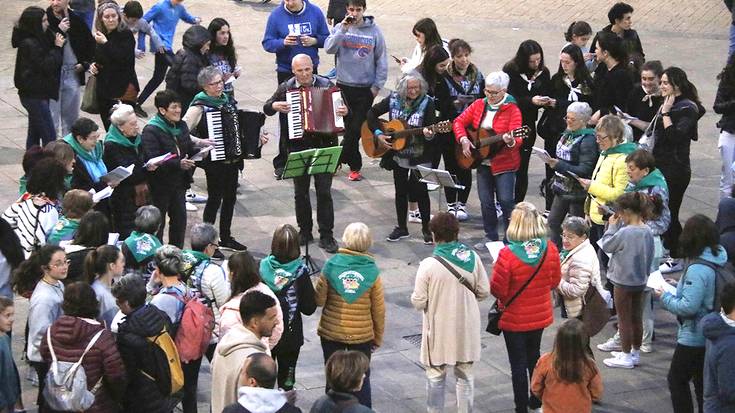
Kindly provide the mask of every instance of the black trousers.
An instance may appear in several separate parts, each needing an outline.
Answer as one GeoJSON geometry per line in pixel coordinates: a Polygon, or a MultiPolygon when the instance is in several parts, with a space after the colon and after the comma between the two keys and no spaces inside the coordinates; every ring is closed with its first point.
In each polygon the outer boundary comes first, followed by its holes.
{"type": "Polygon", "coordinates": [[[526,413],[528,408],[535,409],[541,407],[541,401],[534,395],[530,391],[529,383],[533,375],[533,371],[540,356],[540,347],[543,329],[524,332],[515,332],[503,331],[503,336],[505,340],[511,371],[515,407],[516,413],[526,413]]]}
{"type": "Polygon", "coordinates": [[[199,359],[190,361],[189,363],[182,363],[181,365],[184,376],[184,384],[183,388],[184,394],[182,402],[183,413],[197,413],[197,395],[198,377],[202,360],[202,356],[199,359]]]}
{"type": "MultiPolygon", "coordinates": [[[[278,148],[279,152],[273,159],[273,165],[274,169],[284,168],[289,153],[288,144],[288,127],[287,114],[282,113],[278,113],[279,118],[280,132],[278,148]]],[[[277,71],[277,80],[279,85],[289,79],[294,75],[290,72],[283,72],[277,71]]]]}
{"type": "Polygon", "coordinates": [[[531,125],[527,125],[531,128],[528,138],[524,140],[520,149],[520,166],[516,173],[515,192],[515,200],[517,204],[524,201],[528,188],[528,171],[532,149],[535,143],[536,137],[535,123],[531,125]]]}
{"type": "Polygon", "coordinates": [[[36,372],[38,379],[38,390],[37,399],[38,411],[39,413],[44,412],[48,410],[45,404],[45,400],[43,397],[43,392],[45,385],[46,376],[50,368],[50,364],[46,362],[39,362],[29,361],[30,365],[33,367],[36,372]]]}
{"type": "Polygon", "coordinates": [[[286,386],[286,381],[288,377],[290,368],[296,369],[298,358],[300,353],[300,349],[292,350],[280,350],[277,345],[271,352],[272,358],[277,361],[278,374],[277,372],[278,387],[284,390],[289,391],[293,389],[293,386],[286,386]]]}
{"type": "Polygon", "coordinates": [[[662,234],[662,240],[664,247],[668,249],[672,257],[681,257],[682,255],[678,246],[679,240],[682,230],[682,226],[679,220],[679,214],[684,195],[691,179],[691,170],[688,166],[680,165],[670,165],[662,164],[657,166],[661,171],[665,178],[669,189],[669,207],[671,214],[671,222],[667,231],[662,234]]]}
{"type": "Polygon", "coordinates": [[[172,190],[154,187],[151,187],[151,194],[153,205],[160,209],[162,220],[161,225],[156,235],[162,242],[164,230],[166,225],[166,215],[168,215],[170,222],[169,221],[168,243],[176,246],[182,249],[184,244],[187,224],[187,214],[185,204],[185,189],[176,189],[172,190]]]}
{"type": "Polygon", "coordinates": [[[428,226],[430,218],[430,202],[426,183],[421,183],[416,172],[396,165],[393,170],[393,174],[395,191],[395,207],[397,216],[398,228],[407,229],[407,221],[408,205],[409,199],[417,201],[422,220],[422,228],[428,230],[428,226]]]}
{"type": "Polygon", "coordinates": [[[221,240],[227,240],[231,238],[231,226],[236,200],[236,193],[239,174],[239,166],[237,162],[225,163],[229,161],[219,161],[217,162],[209,162],[204,169],[207,183],[208,198],[203,213],[203,221],[211,224],[215,223],[218,209],[220,212],[219,233],[221,240]]]}
{"type": "MultiPolygon", "coordinates": [[[[545,179],[544,183],[545,187],[545,209],[550,211],[551,210],[555,194],[550,188],[552,179],[555,175],[555,171],[547,164],[545,166],[545,179]]],[[[544,138],[544,148],[547,152],[553,156],[556,152],[556,147],[561,135],[556,135],[558,136],[552,137],[544,138]]]]}
{"type": "MultiPolygon", "coordinates": [[[[317,221],[319,228],[319,233],[321,238],[328,238],[333,236],[334,216],[333,202],[331,192],[331,188],[333,175],[328,173],[319,174],[313,175],[317,201],[317,221]]],[[[294,196],[297,222],[301,232],[311,233],[313,227],[312,210],[309,191],[312,175],[307,175],[293,178],[294,186],[294,196]]]]}
{"type": "Polygon", "coordinates": [[[693,413],[694,409],[689,382],[693,382],[698,408],[698,412],[703,412],[703,375],[705,351],[705,347],[694,347],[677,344],[675,348],[667,378],[668,384],[670,391],[673,408],[674,413],[693,413]]]}
{"type": "MultiPolygon", "coordinates": [[[[100,117],[103,124],[105,130],[109,130],[111,123],[110,117],[113,106],[122,101],[116,99],[98,98],[98,104],[100,113],[100,117]]],[[[121,102],[132,106],[135,102],[123,101],[121,102]]]]}
{"type": "MultiPolygon", "coordinates": [[[[367,356],[370,361],[371,357],[371,342],[368,342],[356,344],[350,344],[332,341],[322,338],[321,339],[321,343],[325,365],[326,362],[332,354],[340,350],[351,350],[361,352],[367,356]]],[[[368,407],[372,407],[371,396],[370,373],[369,367],[366,372],[362,387],[359,391],[352,393],[359,400],[360,404],[364,405],[368,407]]],[[[328,384],[325,388],[326,393],[329,389],[328,384]]]]}
{"type": "Polygon", "coordinates": [[[361,127],[366,117],[367,112],[371,108],[374,98],[372,91],[370,87],[354,87],[338,83],[349,111],[345,118],[345,131],[342,143],[343,149],[341,156],[340,162],[348,164],[351,171],[360,171],[362,167],[362,157],[359,149],[360,143],[361,127]]]}
{"type": "Polygon", "coordinates": [[[164,53],[156,53],[154,63],[154,71],[151,78],[139,95],[137,101],[139,104],[143,104],[147,99],[160,85],[164,81],[166,73],[172,62],[174,55],[172,51],[167,51],[164,53]]]}
{"type": "Polygon", "coordinates": [[[447,204],[456,202],[467,203],[472,185],[472,170],[460,168],[457,163],[455,155],[456,146],[453,134],[441,134],[436,137],[440,150],[436,152],[444,157],[444,166],[446,171],[455,176],[459,184],[466,188],[459,190],[452,188],[444,187],[445,196],[447,204]]]}

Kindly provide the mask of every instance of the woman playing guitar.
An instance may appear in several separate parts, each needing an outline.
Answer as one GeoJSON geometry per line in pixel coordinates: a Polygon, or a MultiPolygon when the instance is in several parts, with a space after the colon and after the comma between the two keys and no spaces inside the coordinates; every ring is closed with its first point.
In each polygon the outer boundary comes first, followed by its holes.
{"type": "Polygon", "coordinates": [[[420,178],[416,170],[418,165],[431,166],[431,155],[434,130],[423,126],[433,124],[435,119],[435,107],[432,99],[427,94],[428,84],[420,75],[413,73],[406,75],[399,81],[395,92],[372,107],[367,114],[367,123],[380,145],[386,148],[392,148],[391,137],[380,130],[381,124],[378,117],[388,112],[390,120],[399,119],[403,121],[411,128],[422,128],[422,134],[418,134],[409,139],[405,148],[387,153],[383,158],[381,165],[393,171],[395,194],[395,205],[398,225],[386,239],[393,242],[409,236],[407,225],[408,195],[417,201],[422,218],[422,230],[424,243],[433,244],[433,238],[428,226],[430,217],[430,203],[426,184],[419,182],[420,178]]]}
{"type": "MultiPolygon", "coordinates": [[[[474,246],[479,249],[485,248],[485,242],[499,240],[495,200],[496,195],[501,207],[506,231],[514,204],[515,173],[520,165],[519,149],[523,138],[511,136],[510,132],[522,126],[522,116],[514,98],[506,92],[510,78],[505,72],[493,72],[486,77],[484,91],[486,98],[476,100],[454,120],[453,128],[456,139],[462,146],[462,154],[470,159],[479,139],[473,140],[468,137],[468,127],[475,131],[492,130],[491,135],[503,134],[502,141],[491,147],[489,157],[483,160],[477,168],[477,184],[486,239],[474,246]]],[[[473,134],[478,138],[480,133],[473,134]]]]}

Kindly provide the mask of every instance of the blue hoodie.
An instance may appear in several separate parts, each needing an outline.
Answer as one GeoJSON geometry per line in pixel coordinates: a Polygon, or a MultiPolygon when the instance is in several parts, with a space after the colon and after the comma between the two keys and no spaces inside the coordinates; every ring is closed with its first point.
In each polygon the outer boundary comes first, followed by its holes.
{"type": "MultiPolygon", "coordinates": [[[[680,323],[677,335],[677,342],[683,345],[695,347],[705,347],[705,339],[699,322],[704,316],[713,311],[715,288],[715,271],[707,265],[694,263],[688,266],[685,273],[678,282],[676,295],[664,292],[661,298],[662,305],[669,311],[679,317],[680,323]]],[[[705,248],[699,259],[708,261],[718,266],[724,266],[727,261],[727,253],[723,247],[719,245],[717,257],[713,254],[711,248],[705,248]]]]}
{"type": "Polygon", "coordinates": [[[735,327],[732,321],[726,322],[721,313],[713,313],[704,317],[701,322],[704,335],[708,339],[704,369],[704,413],[735,413],[735,370],[731,367],[735,365],[735,327]]]}
{"type": "Polygon", "coordinates": [[[311,58],[316,69],[319,63],[318,48],[323,47],[325,40],[330,34],[325,17],[319,7],[304,0],[302,10],[294,13],[288,10],[283,3],[272,11],[268,19],[262,43],[265,51],[276,54],[277,71],[291,73],[291,59],[298,54],[308,54],[311,58]],[[306,47],[301,45],[291,46],[285,46],[283,41],[291,33],[297,33],[317,38],[317,42],[314,46],[306,47]]]}
{"type": "Polygon", "coordinates": [[[152,23],[154,29],[160,38],[165,50],[172,51],[172,47],[173,39],[178,21],[181,20],[191,24],[197,24],[196,18],[189,14],[182,4],[173,5],[170,0],[161,0],[150,9],[143,17],[147,22],[152,23]]]}

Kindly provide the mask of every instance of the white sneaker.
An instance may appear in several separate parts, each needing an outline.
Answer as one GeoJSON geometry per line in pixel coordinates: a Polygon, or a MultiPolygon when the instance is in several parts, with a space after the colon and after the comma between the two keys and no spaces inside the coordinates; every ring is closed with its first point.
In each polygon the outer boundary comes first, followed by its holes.
{"type": "Polygon", "coordinates": [[[604,359],[603,362],[606,366],[613,368],[621,368],[630,369],[634,368],[634,362],[631,353],[616,352],[612,358],[604,359]]]}
{"type": "Polygon", "coordinates": [[[447,213],[454,215],[457,213],[457,208],[459,203],[447,203],[447,213]]]}
{"type": "MultiPolygon", "coordinates": [[[[638,352],[632,350],[630,354],[632,362],[634,366],[639,366],[640,364],[640,354],[639,350],[638,352]]],[[[626,353],[616,351],[612,351],[611,354],[614,358],[621,357],[626,353]]]]}
{"type": "Polygon", "coordinates": [[[190,212],[194,212],[199,210],[198,209],[193,203],[187,201],[186,204],[186,211],[190,212]]]}
{"type": "Polygon", "coordinates": [[[430,191],[434,191],[438,189],[439,189],[440,185],[436,184],[432,184],[431,183],[427,184],[427,190],[430,191]]]}
{"type": "Polygon", "coordinates": [[[659,271],[663,274],[667,274],[682,271],[684,268],[683,264],[681,260],[673,259],[669,259],[659,266],[659,271]]]}
{"type": "Polygon", "coordinates": [[[650,353],[654,351],[653,350],[652,344],[648,343],[643,343],[640,348],[640,352],[646,353],[650,353]]]}
{"type": "Polygon", "coordinates": [[[456,217],[460,222],[467,221],[469,217],[469,216],[466,209],[466,204],[458,201],[456,211],[457,209],[456,217]]]}
{"type": "Polygon", "coordinates": [[[419,210],[409,210],[408,217],[408,222],[411,223],[421,223],[421,215],[419,210]]]}
{"type": "Polygon", "coordinates": [[[503,216],[503,212],[499,202],[496,201],[495,203],[496,215],[498,218],[502,218],[503,216]]]}
{"type": "Polygon", "coordinates": [[[208,199],[208,197],[203,195],[196,194],[192,189],[188,189],[186,193],[186,199],[188,202],[195,203],[206,203],[208,199]]]}
{"type": "Polygon", "coordinates": [[[616,340],[613,336],[605,342],[597,345],[598,350],[605,352],[619,351],[623,350],[620,342],[616,340]]]}

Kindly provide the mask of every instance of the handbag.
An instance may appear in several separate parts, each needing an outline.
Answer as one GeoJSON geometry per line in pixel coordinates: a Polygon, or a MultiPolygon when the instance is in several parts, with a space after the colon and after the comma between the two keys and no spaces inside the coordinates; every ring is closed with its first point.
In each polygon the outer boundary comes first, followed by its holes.
{"type": "Polygon", "coordinates": [[[87,80],[82,100],[80,109],[85,112],[91,114],[99,114],[99,105],[97,100],[96,91],[96,76],[92,75],[87,80]]]}
{"type": "Polygon", "coordinates": [[[135,84],[129,83],[125,91],[121,97],[119,99],[120,101],[125,102],[133,102],[137,101],[138,91],[134,85],[135,84]]]}
{"type": "Polygon", "coordinates": [[[148,184],[144,182],[134,185],[135,197],[135,205],[138,207],[150,204],[150,190],[148,184]]]}
{"type": "MultiPolygon", "coordinates": [[[[499,309],[498,300],[496,300],[493,306],[489,311],[488,316],[488,323],[486,327],[487,332],[497,336],[502,332],[499,326],[499,322],[502,317],[504,310],[499,309]]],[[[539,272],[545,260],[548,251],[547,247],[539,263],[531,276],[524,284],[510,299],[505,305],[506,310],[513,302],[526,288],[539,272]]]]}
{"type": "Polygon", "coordinates": [[[584,297],[584,305],[581,313],[580,318],[589,337],[592,337],[599,333],[605,326],[610,319],[611,311],[607,308],[607,303],[599,292],[596,286],[590,285],[584,297]]]}
{"type": "Polygon", "coordinates": [[[457,272],[455,268],[450,265],[446,260],[434,254],[433,258],[443,265],[449,272],[453,274],[458,281],[469,290],[470,290],[476,298],[478,294],[474,288],[467,279],[457,272]]]}
{"type": "Polygon", "coordinates": [[[557,110],[548,109],[544,109],[543,113],[537,124],[537,134],[545,139],[557,138],[564,132],[566,125],[562,118],[557,115],[557,110]]]}

